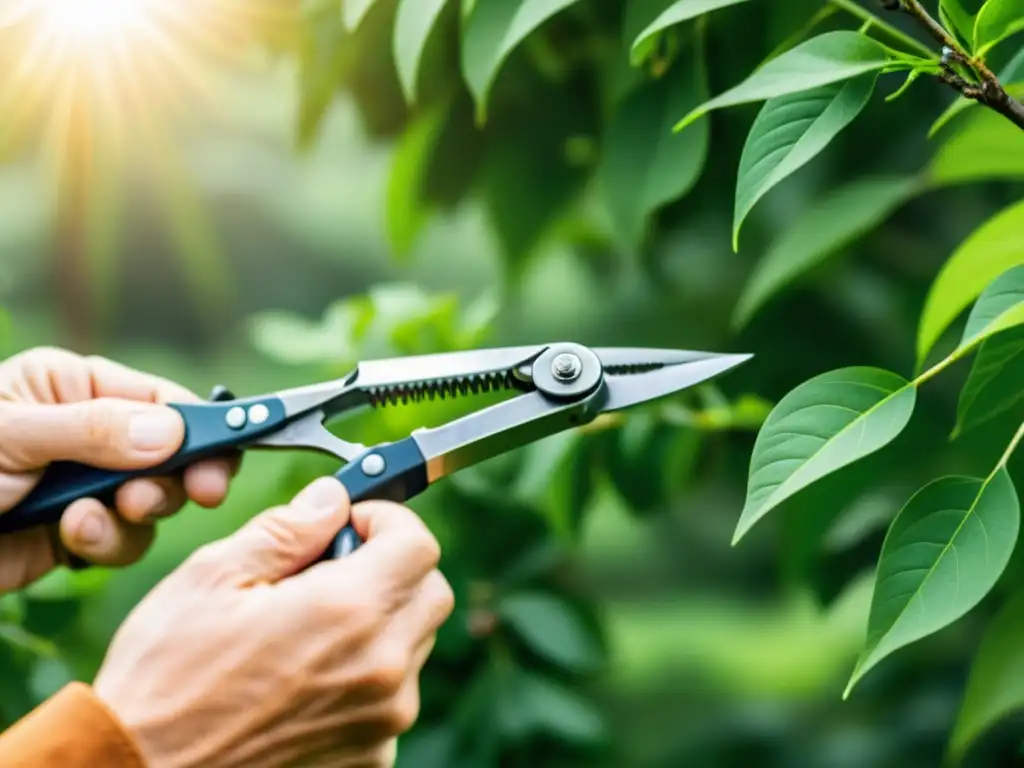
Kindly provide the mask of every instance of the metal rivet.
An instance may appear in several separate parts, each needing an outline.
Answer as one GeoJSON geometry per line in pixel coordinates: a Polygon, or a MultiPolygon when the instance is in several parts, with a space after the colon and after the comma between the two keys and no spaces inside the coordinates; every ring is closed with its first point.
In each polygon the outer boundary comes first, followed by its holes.
{"type": "Polygon", "coordinates": [[[368,476],[377,476],[384,472],[386,465],[383,457],[378,454],[370,454],[363,459],[361,463],[361,470],[368,476]]]}
{"type": "Polygon", "coordinates": [[[233,429],[240,429],[246,424],[246,413],[244,409],[238,405],[228,410],[225,416],[226,424],[233,429]]]}
{"type": "Polygon", "coordinates": [[[582,371],[582,364],[580,360],[576,355],[568,353],[564,353],[556,356],[552,363],[552,372],[555,377],[562,381],[572,381],[579,377],[582,371]]]}
{"type": "Polygon", "coordinates": [[[250,407],[248,413],[248,419],[251,424],[262,424],[268,420],[270,414],[268,408],[265,404],[259,403],[250,407]]]}

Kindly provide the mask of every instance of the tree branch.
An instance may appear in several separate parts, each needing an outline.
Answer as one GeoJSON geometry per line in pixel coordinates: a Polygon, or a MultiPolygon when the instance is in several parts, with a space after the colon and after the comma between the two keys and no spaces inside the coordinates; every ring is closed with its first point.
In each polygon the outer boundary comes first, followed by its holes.
{"type": "Polygon", "coordinates": [[[882,7],[887,10],[906,13],[917,21],[942,47],[941,65],[943,69],[939,79],[967,98],[974,100],[1000,114],[1024,131],[1024,105],[1009,95],[996,76],[981,59],[971,57],[947,30],[927,12],[919,0],[881,0],[882,7]],[[959,64],[973,76],[973,81],[968,79],[954,68],[953,64],[959,64]]]}

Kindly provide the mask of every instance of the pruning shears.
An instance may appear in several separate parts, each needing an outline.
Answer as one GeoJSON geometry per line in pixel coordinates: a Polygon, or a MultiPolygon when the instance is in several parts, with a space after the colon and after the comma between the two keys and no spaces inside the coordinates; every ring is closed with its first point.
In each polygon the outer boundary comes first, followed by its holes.
{"type": "MultiPolygon", "coordinates": [[[[160,466],[133,472],[110,471],[72,462],[56,462],[48,466],[35,489],[14,508],[0,516],[0,534],[58,523],[65,509],[79,498],[92,497],[112,505],[115,490],[136,477],[174,475],[198,460],[253,448],[311,449],[332,455],[345,463],[335,476],[344,484],[353,503],[374,498],[404,503],[450,474],[541,438],[591,422],[598,416],[670,395],[712,378],[746,361],[752,355],[644,348],[591,348],[575,343],[556,343],[361,361],[345,378],[241,399],[220,386],[206,403],[170,404],[184,418],[185,438],[179,452],[160,466]],[[324,426],[327,421],[359,410],[494,391],[514,391],[517,395],[437,427],[416,429],[403,439],[369,447],[337,437],[324,426]]],[[[346,556],[363,543],[350,525],[339,534],[322,559],[346,556]]]]}

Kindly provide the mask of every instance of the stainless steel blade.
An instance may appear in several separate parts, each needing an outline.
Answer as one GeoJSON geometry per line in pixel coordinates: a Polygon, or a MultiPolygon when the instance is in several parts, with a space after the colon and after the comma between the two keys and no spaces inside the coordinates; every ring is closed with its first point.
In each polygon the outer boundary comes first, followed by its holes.
{"type": "Polygon", "coordinates": [[[677,365],[720,357],[719,353],[691,350],[683,350],[652,348],[612,347],[608,348],[593,348],[592,350],[598,357],[607,373],[628,372],[632,370],[654,369],[672,365],[677,365]]]}
{"type": "Polygon", "coordinates": [[[654,400],[683,390],[719,375],[749,360],[753,354],[720,354],[711,356],[704,352],[705,358],[660,368],[648,372],[606,376],[607,396],[602,408],[603,413],[624,409],[640,403],[654,400]]]}

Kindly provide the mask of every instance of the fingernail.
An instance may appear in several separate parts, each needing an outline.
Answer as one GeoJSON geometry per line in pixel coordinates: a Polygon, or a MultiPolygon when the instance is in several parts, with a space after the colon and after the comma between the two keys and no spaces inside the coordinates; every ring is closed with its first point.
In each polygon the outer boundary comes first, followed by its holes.
{"type": "Polygon", "coordinates": [[[179,440],[182,427],[180,417],[172,410],[161,407],[153,407],[132,417],[129,426],[129,438],[134,449],[141,451],[152,451],[162,449],[179,440]]]}
{"type": "Polygon", "coordinates": [[[292,506],[303,516],[325,517],[334,516],[345,501],[346,495],[344,488],[338,480],[329,476],[319,478],[308,485],[293,499],[292,506]]]}
{"type": "Polygon", "coordinates": [[[76,532],[77,538],[81,543],[88,545],[93,545],[97,544],[102,540],[104,532],[104,522],[101,517],[95,514],[88,514],[81,522],[78,527],[76,532]]]}

